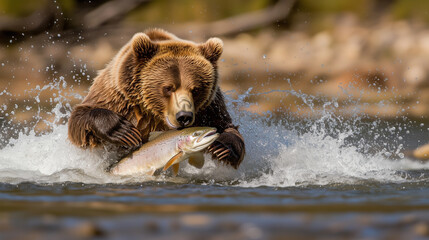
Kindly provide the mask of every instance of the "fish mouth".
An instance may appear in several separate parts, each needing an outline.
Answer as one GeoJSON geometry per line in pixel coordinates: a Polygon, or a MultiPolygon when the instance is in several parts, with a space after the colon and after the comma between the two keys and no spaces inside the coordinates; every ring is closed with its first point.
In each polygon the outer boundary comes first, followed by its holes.
{"type": "Polygon", "coordinates": [[[202,135],[195,141],[194,148],[194,152],[197,152],[202,150],[206,148],[211,144],[218,138],[220,134],[216,132],[216,129],[214,129],[208,131],[202,135]]]}
{"type": "Polygon", "coordinates": [[[217,132],[217,130],[215,129],[211,130],[209,130],[209,131],[202,135],[197,139],[197,143],[198,143],[205,138],[215,135],[217,132]]]}

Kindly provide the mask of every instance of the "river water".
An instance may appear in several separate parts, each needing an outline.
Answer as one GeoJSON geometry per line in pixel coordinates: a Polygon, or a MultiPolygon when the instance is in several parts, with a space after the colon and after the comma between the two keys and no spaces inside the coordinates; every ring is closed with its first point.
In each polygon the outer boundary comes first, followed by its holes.
{"type": "MultiPolygon", "coordinates": [[[[196,169],[183,161],[177,178],[168,172],[152,177],[113,177],[104,170],[109,166],[109,153],[105,150],[84,150],[71,145],[67,138],[67,127],[60,120],[68,117],[71,108],[66,97],[57,97],[52,102],[51,115],[55,117],[50,131],[43,134],[36,134],[33,128],[19,126],[12,121],[2,121],[2,146],[0,153],[0,235],[12,239],[30,238],[35,239],[73,239],[77,237],[95,237],[107,239],[139,239],[143,236],[160,239],[282,239],[286,236],[302,239],[324,238],[329,239],[399,239],[426,238],[429,233],[429,163],[409,159],[406,151],[429,141],[428,123],[403,118],[392,121],[365,118],[359,115],[347,118],[335,115],[336,101],[328,102],[316,118],[296,119],[287,114],[275,115],[269,112],[262,117],[242,110],[245,96],[232,97],[232,93],[226,93],[229,108],[246,141],[247,155],[239,169],[235,170],[211,160],[207,155],[203,169],[196,169]]],[[[67,88],[60,80],[54,87],[67,88]]],[[[292,90],[283,94],[296,94],[292,90]]]]}

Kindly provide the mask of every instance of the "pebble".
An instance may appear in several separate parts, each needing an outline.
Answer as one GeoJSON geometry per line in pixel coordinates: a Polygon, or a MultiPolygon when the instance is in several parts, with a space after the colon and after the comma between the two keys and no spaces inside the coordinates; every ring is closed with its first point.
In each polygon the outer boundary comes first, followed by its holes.
{"type": "Polygon", "coordinates": [[[91,222],[83,222],[69,229],[72,234],[78,237],[91,237],[102,236],[105,234],[104,233],[98,226],[91,222]]]}
{"type": "Polygon", "coordinates": [[[216,226],[218,230],[223,231],[236,231],[240,228],[240,224],[237,222],[229,221],[225,221],[227,222],[221,222],[216,226]]]}
{"type": "Polygon", "coordinates": [[[411,215],[406,215],[402,217],[401,216],[400,223],[405,224],[410,224],[414,223],[418,221],[418,219],[416,215],[410,214],[411,215]]]}
{"type": "Polygon", "coordinates": [[[420,147],[415,150],[414,149],[413,156],[416,158],[422,160],[429,160],[429,144],[427,144],[420,147]]]}
{"type": "Polygon", "coordinates": [[[429,227],[427,223],[421,222],[416,224],[415,224],[413,228],[414,232],[418,235],[423,236],[429,236],[429,227]]]}
{"type": "Polygon", "coordinates": [[[158,223],[153,221],[149,221],[144,224],[144,229],[148,232],[152,233],[156,233],[160,231],[161,229],[158,223]]]}
{"type": "Polygon", "coordinates": [[[262,229],[255,225],[251,223],[246,223],[241,226],[241,231],[244,235],[246,239],[260,239],[263,237],[263,233],[262,229]]]}
{"type": "Polygon", "coordinates": [[[5,230],[11,229],[12,227],[10,222],[10,218],[8,214],[1,214],[0,217],[0,231],[5,230]]]}
{"type": "Polygon", "coordinates": [[[211,219],[209,216],[201,214],[193,214],[191,215],[187,215],[183,216],[180,218],[180,222],[184,225],[191,227],[198,227],[205,226],[211,223],[211,219]]]}

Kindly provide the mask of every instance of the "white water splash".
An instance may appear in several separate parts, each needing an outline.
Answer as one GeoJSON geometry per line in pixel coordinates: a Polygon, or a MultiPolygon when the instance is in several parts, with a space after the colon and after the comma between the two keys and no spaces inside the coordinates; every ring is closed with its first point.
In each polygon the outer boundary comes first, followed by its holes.
{"type": "Polygon", "coordinates": [[[222,166],[211,161],[207,163],[202,170],[196,170],[190,166],[186,166],[185,171],[189,177],[200,179],[213,179],[219,181],[228,181],[237,182],[237,186],[244,187],[257,187],[261,186],[278,187],[338,184],[348,184],[361,183],[366,181],[386,183],[397,183],[415,181],[420,180],[411,178],[403,171],[420,169],[429,169],[429,163],[423,163],[407,159],[387,159],[385,150],[372,154],[362,153],[359,147],[345,144],[345,139],[350,136],[351,132],[342,132],[336,137],[332,137],[325,134],[325,129],[310,131],[302,134],[295,131],[287,130],[280,125],[267,126],[260,122],[255,124],[255,120],[245,119],[249,124],[243,124],[241,129],[246,140],[248,154],[238,171],[222,166]]]}
{"type": "MultiPolygon", "coordinates": [[[[311,133],[307,133],[301,136],[295,136],[290,145],[282,145],[277,156],[269,158],[267,161],[270,171],[256,178],[242,181],[240,186],[252,187],[261,186],[269,186],[282,187],[304,185],[323,185],[336,183],[347,184],[352,184],[364,180],[368,180],[382,182],[402,182],[406,180],[397,172],[407,169],[408,160],[401,159],[402,164],[398,164],[392,160],[388,160],[380,154],[370,155],[365,155],[361,153],[353,146],[347,147],[342,146],[338,140],[330,137],[323,137],[311,133]]],[[[419,164],[421,168],[427,168],[429,165],[425,165],[419,164]]]]}
{"type": "MultiPolygon", "coordinates": [[[[409,181],[400,172],[410,169],[428,169],[429,165],[403,159],[396,161],[385,158],[399,151],[399,147],[390,151],[385,149],[369,154],[361,150],[371,143],[368,139],[355,144],[347,144],[346,139],[359,133],[359,129],[351,123],[344,123],[329,112],[325,112],[319,120],[311,123],[292,123],[285,120],[275,123],[270,120],[270,116],[260,117],[241,110],[236,106],[232,111],[233,117],[238,123],[246,141],[247,155],[238,171],[213,161],[208,157],[203,169],[197,169],[183,162],[179,176],[192,181],[215,182],[248,187],[267,186],[278,187],[333,184],[342,183],[352,184],[363,180],[382,182],[398,182],[409,181]],[[287,126],[293,125],[293,129],[287,126]]],[[[61,111],[61,107],[68,104],[66,98],[58,98],[56,105],[51,113],[55,118],[52,131],[40,136],[35,134],[33,130],[26,133],[21,133],[17,139],[12,139],[9,144],[0,150],[0,182],[15,183],[30,181],[39,183],[74,182],[103,184],[108,183],[131,183],[146,181],[175,181],[173,177],[163,175],[156,177],[119,177],[108,174],[105,170],[109,165],[107,152],[103,150],[84,150],[72,145],[67,138],[67,126],[54,123],[68,116],[68,112],[61,111]]],[[[228,98],[228,102],[248,105],[240,95],[236,100],[228,98]]],[[[371,127],[377,129],[377,123],[371,127]]],[[[298,94],[291,90],[290,94],[298,94]]]]}
{"type": "Polygon", "coordinates": [[[109,155],[104,149],[81,149],[71,144],[67,138],[67,126],[63,125],[59,125],[51,132],[42,136],[38,136],[32,132],[26,135],[21,134],[18,139],[14,140],[7,146],[0,150],[0,182],[11,183],[15,184],[22,182],[52,183],[65,182],[94,183],[98,184],[113,183],[141,182],[151,180],[158,180],[162,182],[163,178],[156,179],[152,177],[141,176],[137,177],[120,177],[109,174],[106,170],[110,163],[107,159],[109,155]]]}

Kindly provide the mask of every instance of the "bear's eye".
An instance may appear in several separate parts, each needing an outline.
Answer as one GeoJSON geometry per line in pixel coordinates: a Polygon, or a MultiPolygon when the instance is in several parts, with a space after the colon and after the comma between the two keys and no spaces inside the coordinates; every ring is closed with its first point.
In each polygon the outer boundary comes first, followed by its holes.
{"type": "Polygon", "coordinates": [[[191,92],[194,97],[199,95],[200,91],[198,88],[195,88],[191,90],[191,92]]]}
{"type": "Polygon", "coordinates": [[[174,87],[172,86],[164,86],[162,90],[164,95],[166,96],[170,96],[173,92],[174,91],[174,87]]]}

